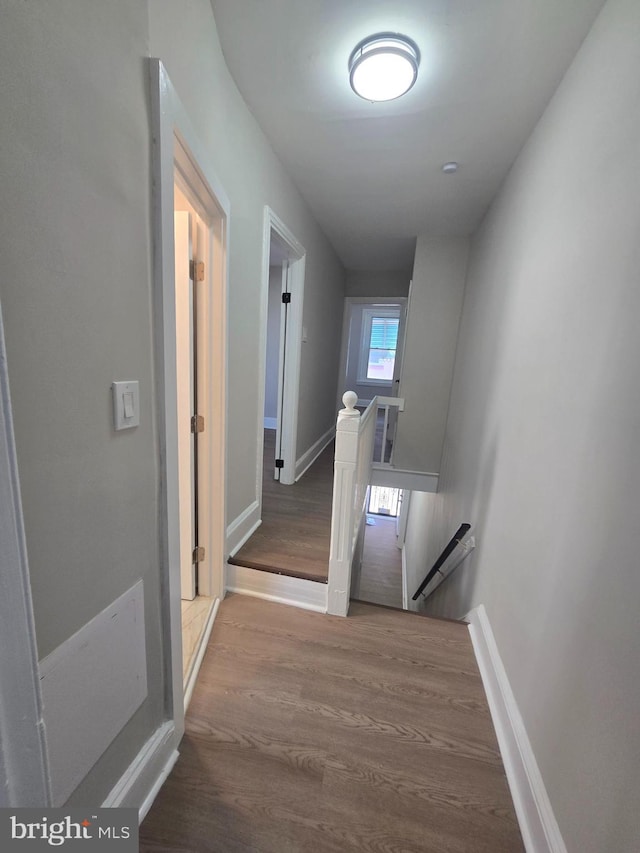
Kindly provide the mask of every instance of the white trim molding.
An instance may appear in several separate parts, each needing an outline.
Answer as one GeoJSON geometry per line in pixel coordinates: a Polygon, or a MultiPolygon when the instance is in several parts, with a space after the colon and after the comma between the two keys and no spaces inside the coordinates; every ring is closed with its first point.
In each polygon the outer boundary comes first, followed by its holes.
{"type": "Polygon", "coordinates": [[[326,613],[327,609],[327,584],[289,576],[232,565],[227,566],[227,591],[255,597],[317,612],[326,613]]]}
{"type": "Polygon", "coordinates": [[[295,481],[299,481],[307,471],[335,437],[336,430],[334,424],[296,461],[295,472],[295,481]]]}
{"type": "Polygon", "coordinates": [[[1,306],[0,307],[0,577],[2,593],[0,597],[0,642],[3,652],[0,658],[0,683],[2,688],[0,711],[0,807],[43,807],[51,804],[50,781],[38,663],[29,571],[12,416],[1,306]]]}
{"type": "Polygon", "coordinates": [[[290,229],[269,206],[265,205],[263,215],[261,304],[260,309],[260,333],[258,374],[259,378],[256,471],[256,498],[261,504],[262,496],[264,409],[266,371],[267,325],[271,245],[272,233],[284,245],[287,259],[282,268],[287,291],[291,294],[291,302],[287,307],[286,340],[284,333],[284,321],[280,325],[280,350],[278,378],[278,415],[276,419],[276,443],[285,464],[279,473],[280,482],[291,486],[295,481],[295,468],[301,359],[302,327],[305,279],[306,251],[290,229]]]}
{"type": "Polygon", "coordinates": [[[214,254],[211,317],[212,356],[217,366],[209,389],[212,408],[217,414],[211,425],[211,473],[210,494],[216,492],[218,499],[211,504],[212,575],[209,594],[221,596],[224,586],[226,487],[226,418],[228,390],[226,386],[226,335],[229,280],[227,262],[229,246],[230,203],[210,161],[208,151],[199,139],[161,61],[151,57],[148,61],[151,102],[152,139],[152,209],[154,288],[153,308],[156,333],[155,354],[158,431],[161,481],[159,514],[161,519],[162,643],[168,689],[166,716],[175,723],[174,749],[184,733],[184,695],[183,691],[180,562],[176,356],[174,217],[174,180],[179,160],[184,178],[190,173],[193,188],[212,221],[212,236],[217,250],[214,254]]]}
{"type": "Polygon", "coordinates": [[[258,528],[261,524],[260,509],[260,504],[258,500],[255,500],[228,525],[226,533],[226,552],[228,556],[233,556],[245,543],[258,528]]]}
{"type": "Polygon", "coordinates": [[[401,551],[402,579],[402,596],[403,602],[402,606],[403,610],[410,610],[409,602],[408,581],[407,573],[408,571],[407,563],[406,550],[403,544],[401,551]]]}
{"type": "Polygon", "coordinates": [[[179,754],[174,744],[175,736],[175,725],[168,721],[161,725],[146,742],[102,804],[103,808],[138,806],[140,822],[144,819],[163,784],[178,758],[179,754]]]}
{"type": "Polygon", "coordinates": [[[184,710],[186,714],[197,680],[199,672],[207,647],[213,626],[220,604],[220,599],[216,598],[209,611],[206,622],[184,684],[184,710]]]}
{"type": "Polygon", "coordinates": [[[484,605],[480,605],[468,613],[465,618],[469,623],[469,631],[486,694],[520,828],[527,853],[567,853],[537,762],[503,664],[484,605]]]}

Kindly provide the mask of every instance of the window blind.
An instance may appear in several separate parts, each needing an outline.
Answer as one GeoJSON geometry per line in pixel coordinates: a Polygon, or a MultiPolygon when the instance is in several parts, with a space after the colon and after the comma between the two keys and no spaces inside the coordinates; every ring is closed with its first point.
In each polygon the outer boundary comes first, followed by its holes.
{"type": "Polygon", "coordinates": [[[371,326],[370,349],[378,349],[395,350],[397,347],[397,342],[399,322],[398,318],[383,318],[373,317],[371,326]]]}

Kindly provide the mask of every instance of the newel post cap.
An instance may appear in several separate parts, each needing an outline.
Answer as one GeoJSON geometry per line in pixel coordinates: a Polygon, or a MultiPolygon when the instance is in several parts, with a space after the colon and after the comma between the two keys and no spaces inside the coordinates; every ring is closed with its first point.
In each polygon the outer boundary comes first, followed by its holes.
{"type": "Polygon", "coordinates": [[[340,417],[347,417],[360,416],[360,412],[355,407],[358,400],[357,394],[353,391],[348,391],[343,394],[342,398],[345,408],[339,411],[340,417]]]}

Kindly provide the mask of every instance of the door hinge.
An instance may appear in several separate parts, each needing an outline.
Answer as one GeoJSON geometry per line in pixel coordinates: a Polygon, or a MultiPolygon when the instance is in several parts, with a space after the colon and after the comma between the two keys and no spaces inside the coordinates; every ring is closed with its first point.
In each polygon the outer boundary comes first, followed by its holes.
{"type": "Polygon", "coordinates": [[[205,548],[202,546],[197,546],[193,549],[192,556],[192,563],[198,563],[204,561],[205,557],[205,548]]]}
{"type": "Polygon", "coordinates": [[[282,459],[276,459],[275,462],[275,468],[278,469],[282,469],[284,466],[284,460],[282,459]]]}
{"type": "Polygon", "coordinates": [[[205,281],[205,266],[204,262],[198,262],[190,259],[189,265],[189,269],[190,279],[193,281],[205,281]]]}
{"type": "Polygon", "coordinates": [[[205,420],[203,416],[198,415],[194,415],[191,419],[191,433],[199,433],[204,432],[205,428],[205,420]]]}
{"type": "Polygon", "coordinates": [[[283,292],[282,295],[282,303],[285,304],[290,304],[291,302],[291,293],[289,292],[283,292]]]}

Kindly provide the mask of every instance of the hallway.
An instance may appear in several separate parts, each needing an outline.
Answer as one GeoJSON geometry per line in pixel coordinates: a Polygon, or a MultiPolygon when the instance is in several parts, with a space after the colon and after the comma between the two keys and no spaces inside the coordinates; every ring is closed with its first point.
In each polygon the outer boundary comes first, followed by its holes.
{"type": "Polygon", "coordinates": [[[264,433],[262,524],[236,554],[228,560],[230,564],[327,583],[330,545],[334,447],[333,442],[327,447],[300,480],[292,485],[284,485],[273,479],[273,467],[275,443],[275,430],[265,428],[264,433]]]}
{"type": "Polygon", "coordinates": [[[188,714],[180,757],[140,830],[140,850],[203,853],[336,853],[342,851],[517,853],[523,848],[467,626],[355,603],[348,620],[232,594],[221,605],[188,714]]]}
{"type": "MultiPolygon", "coordinates": [[[[331,510],[333,482],[334,443],[329,445],[299,481],[290,487],[273,479],[273,465],[275,442],[275,430],[264,429],[262,525],[228,562],[235,565],[327,583],[331,529],[331,510]]],[[[368,515],[371,523],[366,526],[360,577],[352,598],[402,609],[402,555],[396,544],[396,519],[379,515],[368,515]]],[[[379,417],[375,449],[379,454],[381,446],[382,421],[379,417]]]]}

